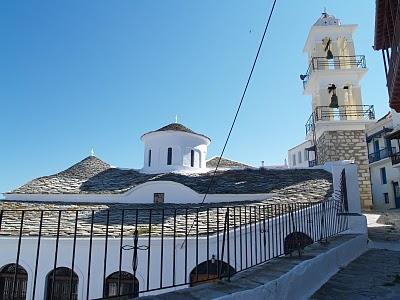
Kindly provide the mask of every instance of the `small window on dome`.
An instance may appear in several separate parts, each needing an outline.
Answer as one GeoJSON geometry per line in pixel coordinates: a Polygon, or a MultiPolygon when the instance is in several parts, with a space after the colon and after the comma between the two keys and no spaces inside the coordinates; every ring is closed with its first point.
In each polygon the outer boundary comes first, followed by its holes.
{"type": "Polygon", "coordinates": [[[170,147],[168,148],[167,159],[167,165],[172,165],[172,148],[170,147]]]}
{"type": "Polygon", "coordinates": [[[151,148],[148,153],[148,165],[150,168],[151,164],[151,153],[152,155],[151,148]]]}
{"type": "Polygon", "coordinates": [[[191,150],[191,167],[194,167],[195,155],[195,151],[193,150],[191,150]]]}

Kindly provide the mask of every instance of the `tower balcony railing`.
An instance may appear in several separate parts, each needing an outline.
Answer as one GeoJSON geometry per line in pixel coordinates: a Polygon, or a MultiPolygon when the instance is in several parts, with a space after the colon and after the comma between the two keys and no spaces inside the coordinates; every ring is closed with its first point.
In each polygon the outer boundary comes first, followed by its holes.
{"type": "Polygon", "coordinates": [[[366,60],[364,55],[355,55],[353,56],[334,56],[333,59],[328,59],[325,57],[313,57],[310,62],[309,66],[305,75],[302,75],[303,81],[303,86],[305,89],[313,71],[318,70],[332,70],[355,69],[366,69],[366,60]]]}
{"type": "Polygon", "coordinates": [[[305,125],[306,131],[306,135],[313,130],[316,122],[321,121],[333,121],[356,120],[374,120],[375,118],[374,105],[344,105],[337,108],[332,108],[328,106],[317,106],[314,111],[310,116],[305,125]]]}

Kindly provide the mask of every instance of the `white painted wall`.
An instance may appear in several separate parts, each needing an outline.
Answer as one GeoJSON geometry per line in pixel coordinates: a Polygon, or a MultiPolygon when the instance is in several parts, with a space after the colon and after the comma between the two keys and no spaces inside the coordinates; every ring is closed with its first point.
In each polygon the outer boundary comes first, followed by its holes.
{"type": "Polygon", "coordinates": [[[370,165],[371,182],[372,186],[373,202],[374,207],[378,209],[387,209],[396,207],[395,202],[394,191],[393,186],[393,182],[400,182],[400,172],[399,168],[392,168],[391,158],[385,158],[374,163],[370,165]],[[383,184],[381,177],[381,168],[385,168],[386,172],[387,183],[383,184]],[[385,203],[384,197],[384,193],[388,193],[389,197],[389,203],[385,203]]]}
{"type": "MultiPolygon", "coordinates": [[[[321,209],[309,208],[295,213],[291,216],[286,215],[255,224],[244,226],[229,231],[223,260],[238,270],[251,265],[251,251],[254,264],[269,257],[280,255],[283,251],[283,240],[289,233],[293,231],[292,226],[296,226],[296,231],[303,232],[311,236],[311,224],[319,224],[314,227],[314,237],[320,237],[321,209]],[[265,233],[267,241],[272,241],[265,246],[260,245],[260,230],[265,233]],[[228,260],[228,246],[230,259],[228,260]]],[[[162,265],[163,286],[173,285],[173,258],[174,250],[176,259],[175,264],[176,271],[175,276],[176,283],[189,282],[190,278],[190,272],[196,267],[196,252],[198,264],[207,260],[207,237],[202,236],[196,240],[195,236],[189,236],[185,246],[185,237],[176,238],[175,242],[170,236],[163,239],[153,237],[149,243],[147,235],[139,237],[138,245],[145,246],[150,246],[150,271],[149,282],[147,282],[147,271],[148,251],[138,250],[138,267],[136,275],[141,290],[146,289],[148,283],[149,289],[160,288],[161,270],[162,265]],[[185,253],[187,253],[187,271],[185,275],[185,253]]],[[[53,270],[55,256],[56,238],[41,238],[39,264],[36,288],[36,299],[44,299],[46,276],[53,270]]],[[[100,298],[102,294],[104,252],[105,238],[94,238],[92,248],[92,262],[90,270],[90,298],[100,298]]],[[[89,239],[77,237],[76,244],[74,270],[79,277],[78,294],[78,300],[86,299],[86,290],[88,274],[89,239]]],[[[21,240],[20,263],[28,272],[27,299],[31,299],[32,295],[37,246],[37,237],[25,237],[21,240]]],[[[18,243],[18,237],[1,237],[0,267],[15,262],[18,243]]],[[[57,267],[72,267],[73,238],[60,238],[58,248],[57,267]]],[[[120,238],[113,238],[108,239],[107,262],[107,276],[119,270],[119,262],[120,238]]],[[[218,248],[222,253],[222,242],[223,234],[209,236],[209,259],[214,255],[218,259],[218,248]]],[[[122,270],[133,273],[131,264],[133,251],[122,251],[122,270]]],[[[133,245],[133,237],[124,237],[123,245],[133,245]]],[[[333,230],[333,225],[326,221],[324,225],[329,230],[333,230]]],[[[147,292],[141,295],[159,294],[160,290],[153,292],[147,292]]],[[[180,287],[167,289],[172,290],[187,287],[184,285],[180,287]]],[[[327,212],[333,212],[332,208],[327,208],[327,212]]],[[[191,234],[195,232],[194,226],[191,234]]]]}
{"type": "MultiPolygon", "coordinates": [[[[374,207],[378,209],[388,209],[396,207],[394,193],[393,182],[400,182],[400,170],[392,165],[390,156],[371,163],[369,165],[372,190],[373,202],[374,207]],[[381,174],[381,168],[385,168],[386,174],[387,182],[385,185],[382,181],[381,174]],[[389,203],[385,203],[384,193],[388,193],[389,199],[389,203]]],[[[380,131],[384,128],[391,128],[397,131],[396,127],[399,122],[399,114],[393,111],[389,115],[368,126],[367,131],[367,136],[372,136],[380,131]]],[[[380,150],[387,149],[387,143],[383,133],[381,136],[373,137],[369,143],[368,141],[368,155],[375,155],[376,151],[374,145],[377,141],[380,150]]],[[[391,140],[390,145],[394,148],[394,152],[399,152],[399,145],[396,140],[391,140]]]]}
{"type": "Polygon", "coordinates": [[[142,136],[141,139],[144,144],[144,164],[141,172],[154,174],[180,171],[197,173],[207,171],[206,164],[207,146],[211,143],[209,139],[201,135],[178,131],[158,131],[148,133],[142,136]],[[170,147],[172,148],[172,164],[167,166],[167,154],[170,147]],[[193,168],[191,166],[191,150],[193,150],[195,159],[193,168]],[[151,162],[149,167],[149,150],[151,150],[151,162]]]}
{"type": "MultiPolygon", "coordinates": [[[[200,203],[203,199],[205,195],[196,192],[183,184],[171,181],[155,181],[142,184],[122,194],[80,194],[76,195],[72,194],[50,194],[46,195],[38,194],[5,194],[5,200],[24,201],[37,201],[60,202],[100,203],[153,203],[154,199],[154,193],[164,193],[164,199],[165,203],[200,203]]],[[[205,203],[234,201],[257,200],[263,200],[271,198],[274,195],[270,193],[261,193],[257,194],[208,194],[205,200],[205,203]]]]}
{"type": "Polygon", "coordinates": [[[288,162],[289,168],[308,168],[309,166],[309,161],[313,160],[315,159],[314,152],[312,151],[306,151],[305,149],[311,146],[312,144],[310,140],[307,140],[302,143],[288,150],[288,162]]]}

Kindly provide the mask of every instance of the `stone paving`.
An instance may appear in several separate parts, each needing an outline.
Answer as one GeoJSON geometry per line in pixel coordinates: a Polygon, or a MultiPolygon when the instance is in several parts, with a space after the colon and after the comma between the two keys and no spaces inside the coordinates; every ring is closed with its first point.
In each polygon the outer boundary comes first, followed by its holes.
{"type": "Polygon", "coordinates": [[[393,251],[377,249],[372,249],[361,256],[331,278],[317,293],[313,295],[311,299],[316,300],[328,300],[339,299],[343,300],[380,299],[400,299],[400,251],[393,251]]]}
{"type": "Polygon", "coordinates": [[[370,248],[381,248],[379,249],[371,249],[346,267],[330,279],[311,299],[319,300],[342,299],[356,299],[400,299],[400,251],[391,251],[385,249],[391,249],[400,250],[400,208],[386,211],[369,211],[365,213],[368,223],[368,236],[370,240],[369,245],[370,248]]]}
{"type": "Polygon", "coordinates": [[[393,209],[382,212],[380,211],[372,211],[364,214],[367,216],[368,224],[368,234],[370,239],[374,241],[393,242],[400,242],[400,209],[393,209]]]}

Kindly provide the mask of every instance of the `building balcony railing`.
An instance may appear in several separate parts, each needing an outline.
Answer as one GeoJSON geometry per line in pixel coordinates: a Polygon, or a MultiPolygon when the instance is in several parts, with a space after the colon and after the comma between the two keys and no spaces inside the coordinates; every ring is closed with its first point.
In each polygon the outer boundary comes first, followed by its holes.
{"type": "Polygon", "coordinates": [[[308,163],[309,167],[313,167],[317,165],[317,164],[316,160],[312,160],[308,161],[308,163]]]}
{"type": "Polygon", "coordinates": [[[305,126],[306,128],[306,135],[313,130],[316,122],[321,121],[332,121],[355,120],[374,120],[375,118],[374,105],[344,105],[337,108],[331,108],[328,106],[317,106],[307,121],[305,126]]]}
{"type": "Polygon", "coordinates": [[[368,155],[369,163],[372,163],[389,157],[395,152],[396,148],[394,147],[390,148],[385,148],[378,151],[370,154],[368,155]]]}
{"type": "Polygon", "coordinates": [[[366,69],[366,60],[364,55],[357,55],[353,56],[334,56],[333,59],[328,59],[325,57],[313,57],[310,62],[306,75],[302,76],[303,80],[303,87],[305,88],[310,78],[313,71],[320,70],[333,70],[356,69],[366,69]]]}
{"type": "Polygon", "coordinates": [[[393,153],[389,156],[391,157],[392,165],[395,165],[400,164],[400,152],[395,152],[397,153],[393,153]]]}

